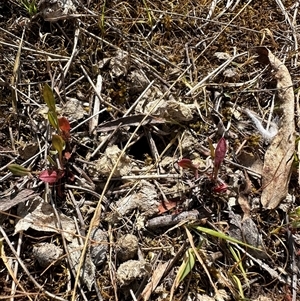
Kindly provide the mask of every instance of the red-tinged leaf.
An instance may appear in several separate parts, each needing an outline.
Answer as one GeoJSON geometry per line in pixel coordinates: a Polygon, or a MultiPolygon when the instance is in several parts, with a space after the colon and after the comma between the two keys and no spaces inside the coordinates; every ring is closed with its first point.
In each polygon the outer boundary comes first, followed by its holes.
{"type": "Polygon", "coordinates": [[[52,184],[58,181],[64,175],[64,171],[48,170],[44,170],[40,172],[39,179],[46,183],[52,184]]]}
{"type": "Polygon", "coordinates": [[[224,137],[222,137],[219,141],[216,147],[215,152],[215,165],[216,165],[220,166],[224,159],[227,151],[227,145],[226,141],[224,137]]]}
{"type": "Polygon", "coordinates": [[[42,170],[39,176],[39,179],[46,183],[52,184],[56,182],[58,179],[58,175],[56,171],[54,170],[44,170],[43,172],[42,170]]]}
{"type": "Polygon", "coordinates": [[[61,131],[65,132],[69,132],[71,128],[70,124],[67,118],[66,117],[62,117],[58,119],[59,127],[61,130],[61,131]]]}
{"type": "Polygon", "coordinates": [[[64,154],[64,158],[67,160],[69,160],[70,159],[72,154],[69,152],[65,152],[64,154]]]}
{"type": "Polygon", "coordinates": [[[213,188],[214,192],[221,193],[225,193],[227,191],[228,187],[228,186],[225,182],[221,182],[217,184],[218,185],[213,188]]]}
{"type": "Polygon", "coordinates": [[[160,214],[162,214],[176,207],[178,203],[178,202],[170,200],[166,201],[163,201],[163,202],[159,204],[158,209],[160,214]]]}
{"type": "Polygon", "coordinates": [[[182,158],[184,159],[179,160],[178,163],[179,166],[185,169],[194,169],[195,167],[190,159],[182,158]]]}
{"type": "Polygon", "coordinates": [[[179,160],[178,163],[179,166],[185,169],[189,169],[193,171],[194,173],[195,178],[197,179],[198,177],[198,169],[196,165],[194,165],[190,159],[182,158],[184,159],[179,160]]]}
{"type": "Polygon", "coordinates": [[[31,170],[28,169],[20,165],[16,164],[11,164],[7,166],[7,167],[12,174],[18,176],[26,176],[31,174],[31,170]]]}
{"type": "Polygon", "coordinates": [[[227,145],[226,141],[224,137],[222,137],[219,141],[217,145],[215,150],[214,167],[214,177],[217,178],[217,174],[222,162],[223,162],[224,159],[227,151],[227,145]]]}

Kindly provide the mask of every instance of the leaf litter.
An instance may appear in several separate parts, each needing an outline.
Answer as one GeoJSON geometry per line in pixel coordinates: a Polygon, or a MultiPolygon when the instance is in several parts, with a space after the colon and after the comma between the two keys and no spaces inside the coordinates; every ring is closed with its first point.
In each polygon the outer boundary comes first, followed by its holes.
{"type": "Polygon", "coordinates": [[[1,156],[0,177],[2,252],[3,268],[0,276],[3,284],[2,298],[17,298],[17,287],[21,288],[21,299],[35,298],[43,300],[141,300],[269,300],[275,295],[280,300],[299,300],[298,238],[299,212],[298,175],[299,159],[295,149],[299,148],[294,109],[299,63],[296,31],[298,6],[287,1],[284,5],[279,1],[225,3],[212,1],[195,4],[191,1],[165,2],[131,2],[57,1],[24,2],[9,1],[0,4],[3,18],[0,26],[1,156]],[[8,255],[12,260],[11,266],[5,261],[8,255]]]}

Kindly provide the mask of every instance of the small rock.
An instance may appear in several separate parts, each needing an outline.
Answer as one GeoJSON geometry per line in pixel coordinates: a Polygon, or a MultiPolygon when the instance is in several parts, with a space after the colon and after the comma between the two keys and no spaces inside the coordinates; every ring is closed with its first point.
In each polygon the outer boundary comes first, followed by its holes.
{"type": "Polygon", "coordinates": [[[90,248],[90,252],[91,258],[93,263],[97,266],[101,265],[106,259],[106,255],[108,250],[107,233],[99,228],[96,228],[92,230],[91,236],[92,242],[90,248]]]}
{"type": "Polygon", "coordinates": [[[61,255],[62,257],[63,252],[62,248],[59,247],[53,244],[47,243],[42,243],[35,245],[33,248],[33,255],[36,259],[40,265],[40,266],[44,268],[49,266],[51,264],[57,264],[57,260],[58,260],[61,255]]]}
{"type": "Polygon", "coordinates": [[[77,4],[76,1],[68,0],[40,0],[38,3],[38,9],[41,14],[46,21],[48,21],[52,22],[62,18],[68,18],[68,15],[76,11],[76,7],[75,4],[77,4]]]}
{"type": "Polygon", "coordinates": [[[117,250],[117,256],[119,259],[119,260],[123,262],[133,258],[137,255],[138,247],[138,239],[135,235],[129,234],[119,237],[116,248],[117,250]]]}
{"type": "Polygon", "coordinates": [[[141,279],[142,278],[148,274],[150,270],[150,268],[146,262],[142,262],[138,260],[130,260],[121,264],[118,269],[116,275],[117,273],[117,279],[120,285],[123,286],[129,285],[131,283],[135,280],[141,279]]]}

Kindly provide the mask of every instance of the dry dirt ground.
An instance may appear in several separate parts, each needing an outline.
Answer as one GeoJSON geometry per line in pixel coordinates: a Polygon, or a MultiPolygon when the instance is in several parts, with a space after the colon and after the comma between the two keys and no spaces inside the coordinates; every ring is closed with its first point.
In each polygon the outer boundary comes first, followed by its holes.
{"type": "Polygon", "coordinates": [[[207,300],[300,300],[299,286],[300,226],[299,175],[299,96],[300,62],[299,58],[300,28],[299,1],[267,0],[263,1],[175,0],[166,1],[146,0],[121,1],[75,0],[9,0],[0,2],[0,226],[0,300],[207,300]]]}

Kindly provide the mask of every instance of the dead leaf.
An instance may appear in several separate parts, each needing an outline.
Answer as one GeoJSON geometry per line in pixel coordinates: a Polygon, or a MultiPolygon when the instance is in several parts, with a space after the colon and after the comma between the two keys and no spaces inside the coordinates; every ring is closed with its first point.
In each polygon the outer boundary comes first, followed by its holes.
{"type": "Polygon", "coordinates": [[[27,160],[32,157],[37,153],[38,149],[39,148],[38,143],[29,143],[25,147],[21,148],[23,147],[18,148],[18,151],[20,155],[23,160],[27,160]]]}
{"type": "Polygon", "coordinates": [[[262,190],[261,202],[264,208],[269,209],[275,209],[279,204],[287,195],[289,182],[291,174],[291,170],[295,148],[295,137],[294,108],[294,96],[292,80],[288,70],[284,64],[277,58],[265,47],[260,47],[256,50],[260,56],[259,59],[266,61],[271,65],[275,72],[275,77],[277,80],[277,89],[279,105],[282,112],[281,121],[281,125],[277,134],[266,151],[264,161],[262,182],[263,192],[262,190]]]}
{"type": "Polygon", "coordinates": [[[8,197],[9,198],[1,198],[0,205],[0,211],[6,211],[13,207],[14,206],[20,203],[36,197],[37,195],[38,194],[34,194],[34,191],[29,189],[25,189],[21,191],[13,198],[12,199],[8,197]]]}
{"type": "Polygon", "coordinates": [[[150,297],[152,292],[155,290],[161,279],[170,261],[168,261],[164,263],[159,263],[155,270],[153,271],[152,275],[151,280],[144,289],[142,293],[141,294],[141,298],[145,301],[149,300],[150,297]]]}
{"type": "Polygon", "coordinates": [[[163,201],[159,204],[158,209],[160,214],[162,214],[174,208],[176,208],[176,207],[178,203],[177,201],[169,200],[165,201],[163,201]]]}
{"type": "Polygon", "coordinates": [[[244,166],[250,168],[251,170],[252,171],[260,175],[262,174],[263,167],[263,163],[258,154],[259,153],[251,153],[244,150],[242,150],[239,154],[237,158],[239,163],[244,166]]]}
{"type": "Polygon", "coordinates": [[[238,198],[238,202],[244,214],[244,219],[250,217],[250,206],[247,199],[245,195],[241,194],[240,194],[238,198]]]}
{"type": "MultiPolygon", "coordinates": [[[[39,231],[57,233],[62,232],[58,229],[56,216],[54,210],[50,204],[45,202],[43,198],[37,197],[32,200],[25,203],[19,204],[17,212],[21,219],[16,223],[14,235],[15,234],[21,231],[25,231],[30,228],[39,231]]],[[[63,230],[63,234],[68,241],[71,241],[75,232],[75,225],[73,219],[68,217],[60,212],[59,214],[63,230]]]]}

